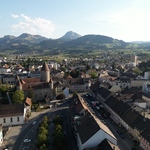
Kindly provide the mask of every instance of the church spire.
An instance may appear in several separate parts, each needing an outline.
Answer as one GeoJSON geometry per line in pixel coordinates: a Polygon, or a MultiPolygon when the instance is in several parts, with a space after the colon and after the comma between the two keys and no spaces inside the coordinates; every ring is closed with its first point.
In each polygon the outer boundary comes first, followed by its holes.
{"type": "Polygon", "coordinates": [[[41,70],[41,81],[48,82],[50,81],[50,70],[46,62],[44,62],[42,67],[41,70]]]}

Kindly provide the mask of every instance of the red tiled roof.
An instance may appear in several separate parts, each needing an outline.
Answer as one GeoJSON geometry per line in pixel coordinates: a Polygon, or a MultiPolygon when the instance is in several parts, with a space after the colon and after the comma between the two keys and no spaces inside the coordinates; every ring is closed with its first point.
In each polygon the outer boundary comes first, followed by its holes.
{"type": "Polygon", "coordinates": [[[28,96],[25,101],[25,103],[29,105],[30,107],[32,104],[32,102],[30,98],[28,96]]]}
{"type": "Polygon", "coordinates": [[[38,78],[25,78],[21,80],[25,82],[25,83],[29,83],[40,82],[40,79],[38,78]]]}
{"type": "Polygon", "coordinates": [[[49,83],[41,82],[37,82],[35,83],[30,83],[26,84],[28,83],[22,85],[22,90],[26,91],[27,90],[32,89],[36,89],[49,88],[49,83]]]}

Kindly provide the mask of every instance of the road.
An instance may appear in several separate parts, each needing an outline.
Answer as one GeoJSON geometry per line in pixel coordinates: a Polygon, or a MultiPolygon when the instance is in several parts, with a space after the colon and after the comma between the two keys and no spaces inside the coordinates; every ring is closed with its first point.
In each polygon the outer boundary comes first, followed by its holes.
{"type": "Polygon", "coordinates": [[[68,150],[73,149],[71,150],[76,150],[76,143],[74,139],[72,138],[74,137],[73,134],[70,122],[70,119],[68,113],[68,103],[65,103],[59,106],[60,107],[50,109],[49,111],[41,115],[36,119],[37,123],[34,126],[31,124],[22,131],[19,135],[16,141],[13,146],[12,150],[23,150],[24,147],[30,147],[30,150],[36,150],[35,144],[37,136],[37,130],[40,123],[45,115],[49,116],[50,113],[53,116],[60,114],[64,114],[64,121],[67,139],[67,145],[66,149],[68,150]],[[29,139],[32,141],[30,142],[24,142],[24,139],[29,139]]]}

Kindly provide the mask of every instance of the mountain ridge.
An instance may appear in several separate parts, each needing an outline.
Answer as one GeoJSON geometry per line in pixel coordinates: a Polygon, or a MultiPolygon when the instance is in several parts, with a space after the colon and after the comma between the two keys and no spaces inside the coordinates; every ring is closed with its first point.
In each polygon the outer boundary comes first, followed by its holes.
{"type": "MultiPolygon", "coordinates": [[[[53,39],[44,37],[39,35],[33,35],[26,33],[24,33],[17,37],[11,35],[7,35],[2,38],[0,38],[0,51],[4,51],[4,52],[9,50],[10,51],[16,50],[20,53],[30,52],[35,51],[42,52],[45,50],[49,53],[54,52],[52,53],[64,52],[68,53],[77,52],[83,51],[82,52],[97,50],[106,50],[125,49],[125,48],[134,46],[134,44],[128,42],[124,42],[123,40],[114,39],[114,38],[103,35],[93,34],[89,34],[82,36],[72,31],[68,31],[61,37],[57,39],[53,39]]],[[[142,47],[144,47],[143,44],[142,47]]]]}

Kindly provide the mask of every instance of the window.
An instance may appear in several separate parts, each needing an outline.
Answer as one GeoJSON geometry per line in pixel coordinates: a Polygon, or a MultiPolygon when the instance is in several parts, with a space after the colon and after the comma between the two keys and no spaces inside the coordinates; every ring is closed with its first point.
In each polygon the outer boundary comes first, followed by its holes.
{"type": "Polygon", "coordinates": [[[10,122],[13,122],[13,118],[10,118],[10,122]]]}
{"type": "Polygon", "coordinates": [[[19,122],[19,117],[17,117],[17,121],[19,122]]]}
{"type": "Polygon", "coordinates": [[[4,117],[3,122],[6,123],[6,119],[4,117]]]}

